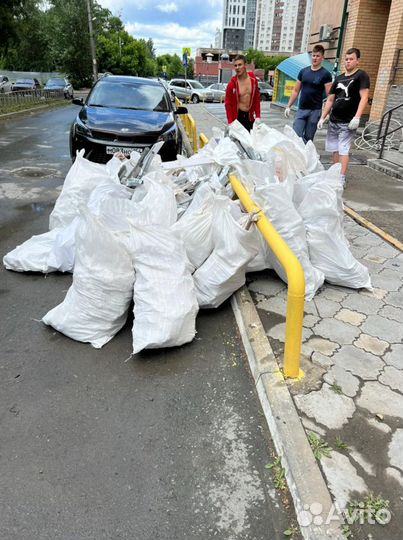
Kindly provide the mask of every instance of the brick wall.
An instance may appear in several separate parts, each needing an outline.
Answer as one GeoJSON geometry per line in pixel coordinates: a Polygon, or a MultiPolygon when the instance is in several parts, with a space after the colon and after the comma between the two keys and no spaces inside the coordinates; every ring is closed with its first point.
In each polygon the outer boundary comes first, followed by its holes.
{"type": "MultiPolygon", "coordinates": [[[[361,56],[360,67],[368,73],[370,77],[371,86],[370,91],[370,98],[373,98],[375,91],[384,43],[386,31],[388,24],[391,0],[351,0],[349,3],[349,11],[342,56],[341,61],[341,70],[344,71],[344,57],[346,50],[352,47],[357,47],[361,52],[361,56]]],[[[369,106],[365,113],[370,114],[371,109],[369,106]]]]}
{"type": "Polygon", "coordinates": [[[390,88],[393,72],[393,68],[396,61],[397,49],[403,48],[403,4],[402,0],[392,0],[391,4],[390,11],[380,63],[378,75],[376,82],[373,103],[371,109],[370,121],[378,121],[386,109],[390,107],[388,100],[389,96],[394,103],[402,97],[400,88],[403,82],[403,72],[398,72],[399,76],[395,78],[396,90],[390,88]]]}
{"type": "MultiPolygon", "coordinates": [[[[390,109],[398,105],[403,103],[403,84],[398,86],[393,86],[390,90],[388,97],[387,104],[386,103],[385,111],[390,109]]],[[[393,117],[394,119],[399,120],[403,125],[403,107],[394,112],[393,117]]]]}

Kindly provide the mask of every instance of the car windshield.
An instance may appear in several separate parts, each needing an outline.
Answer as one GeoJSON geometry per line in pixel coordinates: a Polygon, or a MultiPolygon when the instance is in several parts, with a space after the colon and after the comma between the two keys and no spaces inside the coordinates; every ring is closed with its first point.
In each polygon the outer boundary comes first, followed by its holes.
{"type": "Polygon", "coordinates": [[[133,109],[164,112],[169,112],[170,110],[166,92],[162,86],[138,82],[134,83],[119,81],[114,82],[100,81],[94,88],[90,95],[88,103],[89,106],[114,108],[125,109],[133,109]]]}
{"type": "Polygon", "coordinates": [[[191,87],[197,89],[202,89],[204,88],[202,84],[200,82],[196,81],[188,81],[191,87]]]}
{"type": "Polygon", "coordinates": [[[65,81],[62,79],[49,79],[47,83],[47,86],[65,86],[65,81]]]}
{"type": "Polygon", "coordinates": [[[16,84],[33,84],[33,80],[31,79],[17,79],[16,82],[16,84]]]}
{"type": "Polygon", "coordinates": [[[259,82],[259,87],[263,89],[267,89],[269,90],[273,88],[267,83],[265,83],[261,82],[260,84],[259,82]]]}

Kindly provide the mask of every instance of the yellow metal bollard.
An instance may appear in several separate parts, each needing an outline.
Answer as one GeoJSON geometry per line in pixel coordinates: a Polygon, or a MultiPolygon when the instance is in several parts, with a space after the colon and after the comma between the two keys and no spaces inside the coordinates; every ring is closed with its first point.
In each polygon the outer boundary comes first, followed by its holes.
{"type": "Polygon", "coordinates": [[[256,213],[258,216],[257,227],[276,256],[285,270],[287,275],[288,285],[288,297],[287,302],[286,325],[284,360],[284,376],[290,378],[300,378],[304,375],[300,367],[300,362],[303,322],[304,311],[305,281],[303,268],[295,255],[258,206],[254,203],[249,194],[236,176],[231,175],[230,180],[232,187],[245,209],[249,213],[256,213]]]}
{"type": "Polygon", "coordinates": [[[200,149],[204,147],[209,141],[207,137],[204,133],[201,133],[199,136],[199,145],[200,149]]]}
{"type": "Polygon", "coordinates": [[[197,130],[195,121],[192,116],[189,114],[185,116],[189,117],[188,118],[188,126],[189,132],[188,130],[188,135],[191,141],[193,150],[196,154],[198,150],[197,130]]]}

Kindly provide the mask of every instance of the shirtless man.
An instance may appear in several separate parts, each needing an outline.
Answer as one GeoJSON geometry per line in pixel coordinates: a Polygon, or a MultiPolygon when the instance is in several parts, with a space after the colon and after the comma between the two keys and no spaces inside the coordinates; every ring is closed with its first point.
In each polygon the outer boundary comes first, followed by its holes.
{"type": "Polygon", "coordinates": [[[260,94],[257,80],[253,72],[247,72],[246,65],[246,58],[242,55],[237,55],[234,59],[234,68],[236,75],[232,77],[227,87],[225,101],[225,105],[228,122],[230,124],[237,119],[249,132],[252,127],[255,120],[260,118],[260,94]]]}

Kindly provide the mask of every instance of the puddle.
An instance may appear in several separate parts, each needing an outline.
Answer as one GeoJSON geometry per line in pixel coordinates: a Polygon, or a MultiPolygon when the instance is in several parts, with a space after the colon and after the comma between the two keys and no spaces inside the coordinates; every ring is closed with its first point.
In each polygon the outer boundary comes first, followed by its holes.
{"type": "Polygon", "coordinates": [[[36,214],[40,214],[53,208],[54,206],[54,202],[34,202],[36,203],[25,204],[27,205],[19,206],[17,209],[20,211],[26,212],[28,211],[32,212],[36,214]]]}
{"type": "Polygon", "coordinates": [[[14,169],[10,171],[13,174],[20,177],[39,178],[54,176],[60,172],[56,169],[51,168],[35,167],[22,167],[20,168],[14,169]]]}

